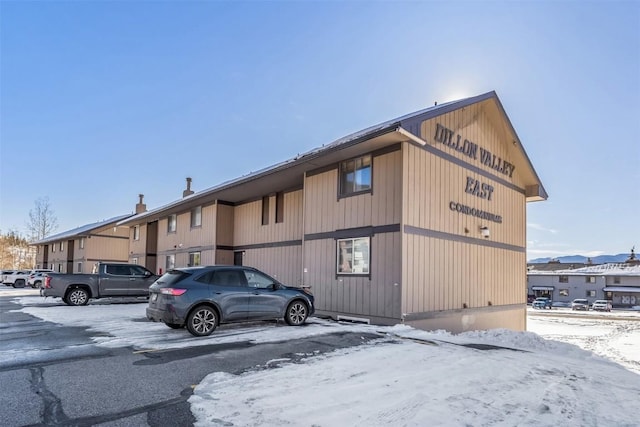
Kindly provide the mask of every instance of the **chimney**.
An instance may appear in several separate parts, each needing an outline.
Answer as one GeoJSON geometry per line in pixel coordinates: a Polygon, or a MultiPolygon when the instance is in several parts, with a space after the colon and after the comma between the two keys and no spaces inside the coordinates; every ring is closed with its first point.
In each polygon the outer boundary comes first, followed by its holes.
{"type": "Polygon", "coordinates": [[[183,198],[188,196],[195,193],[191,190],[191,186],[192,178],[188,177],[186,179],[187,188],[183,192],[183,198]]]}
{"type": "Polygon", "coordinates": [[[135,209],[135,213],[138,214],[145,212],[146,212],[146,204],[143,203],[144,194],[139,194],[139,203],[137,203],[135,209]]]}

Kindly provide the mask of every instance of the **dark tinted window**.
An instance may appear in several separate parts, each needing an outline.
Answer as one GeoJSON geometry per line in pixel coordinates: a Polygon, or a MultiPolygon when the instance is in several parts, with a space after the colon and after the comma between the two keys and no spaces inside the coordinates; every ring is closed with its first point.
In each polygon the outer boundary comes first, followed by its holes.
{"type": "Polygon", "coordinates": [[[213,272],[212,279],[211,283],[216,285],[223,286],[237,286],[235,287],[247,286],[246,276],[239,270],[217,270],[213,272]]]}
{"type": "Polygon", "coordinates": [[[106,268],[106,273],[114,275],[125,276],[131,275],[131,270],[129,266],[121,265],[107,265],[106,268]]]}
{"type": "Polygon", "coordinates": [[[192,274],[177,270],[170,270],[161,276],[155,283],[165,286],[170,286],[174,284],[179,282],[192,274]]]}

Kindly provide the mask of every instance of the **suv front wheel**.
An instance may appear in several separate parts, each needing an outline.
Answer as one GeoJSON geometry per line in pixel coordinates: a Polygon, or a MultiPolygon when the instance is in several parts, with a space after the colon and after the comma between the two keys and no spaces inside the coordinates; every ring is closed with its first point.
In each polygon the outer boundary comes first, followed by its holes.
{"type": "Polygon", "coordinates": [[[299,300],[294,301],[288,306],[285,317],[287,324],[294,326],[298,326],[303,324],[306,320],[308,316],[308,310],[306,304],[299,300]]]}

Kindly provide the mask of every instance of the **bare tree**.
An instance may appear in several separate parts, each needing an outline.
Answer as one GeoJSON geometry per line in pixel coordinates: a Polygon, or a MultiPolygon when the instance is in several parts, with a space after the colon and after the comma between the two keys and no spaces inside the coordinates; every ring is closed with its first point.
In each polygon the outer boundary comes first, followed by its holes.
{"type": "Polygon", "coordinates": [[[29,222],[26,224],[31,238],[34,241],[40,240],[48,236],[58,228],[57,219],[54,212],[51,207],[48,197],[36,199],[34,209],[29,211],[29,222]]]}

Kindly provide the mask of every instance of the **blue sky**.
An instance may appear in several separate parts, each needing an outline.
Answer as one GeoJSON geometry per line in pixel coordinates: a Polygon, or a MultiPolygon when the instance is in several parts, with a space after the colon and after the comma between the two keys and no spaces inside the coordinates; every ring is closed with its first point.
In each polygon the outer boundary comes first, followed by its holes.
{"type": "Polygon", "coordinates": [[[105,2],[0,1],[0,144],[0,230],[26,232],[26,222],[37,198],[48,197],[62,231],[132,211],[141,192],[149,209],[180,199],[187,175],[192,177],[196,192],[276,163],[369,126],[446,101],[496,90],[550,198],[527,206],[528,257],[615,254],[640,246],[640,2],[499,2],[181,2],[175,1],[105,2]]]}

